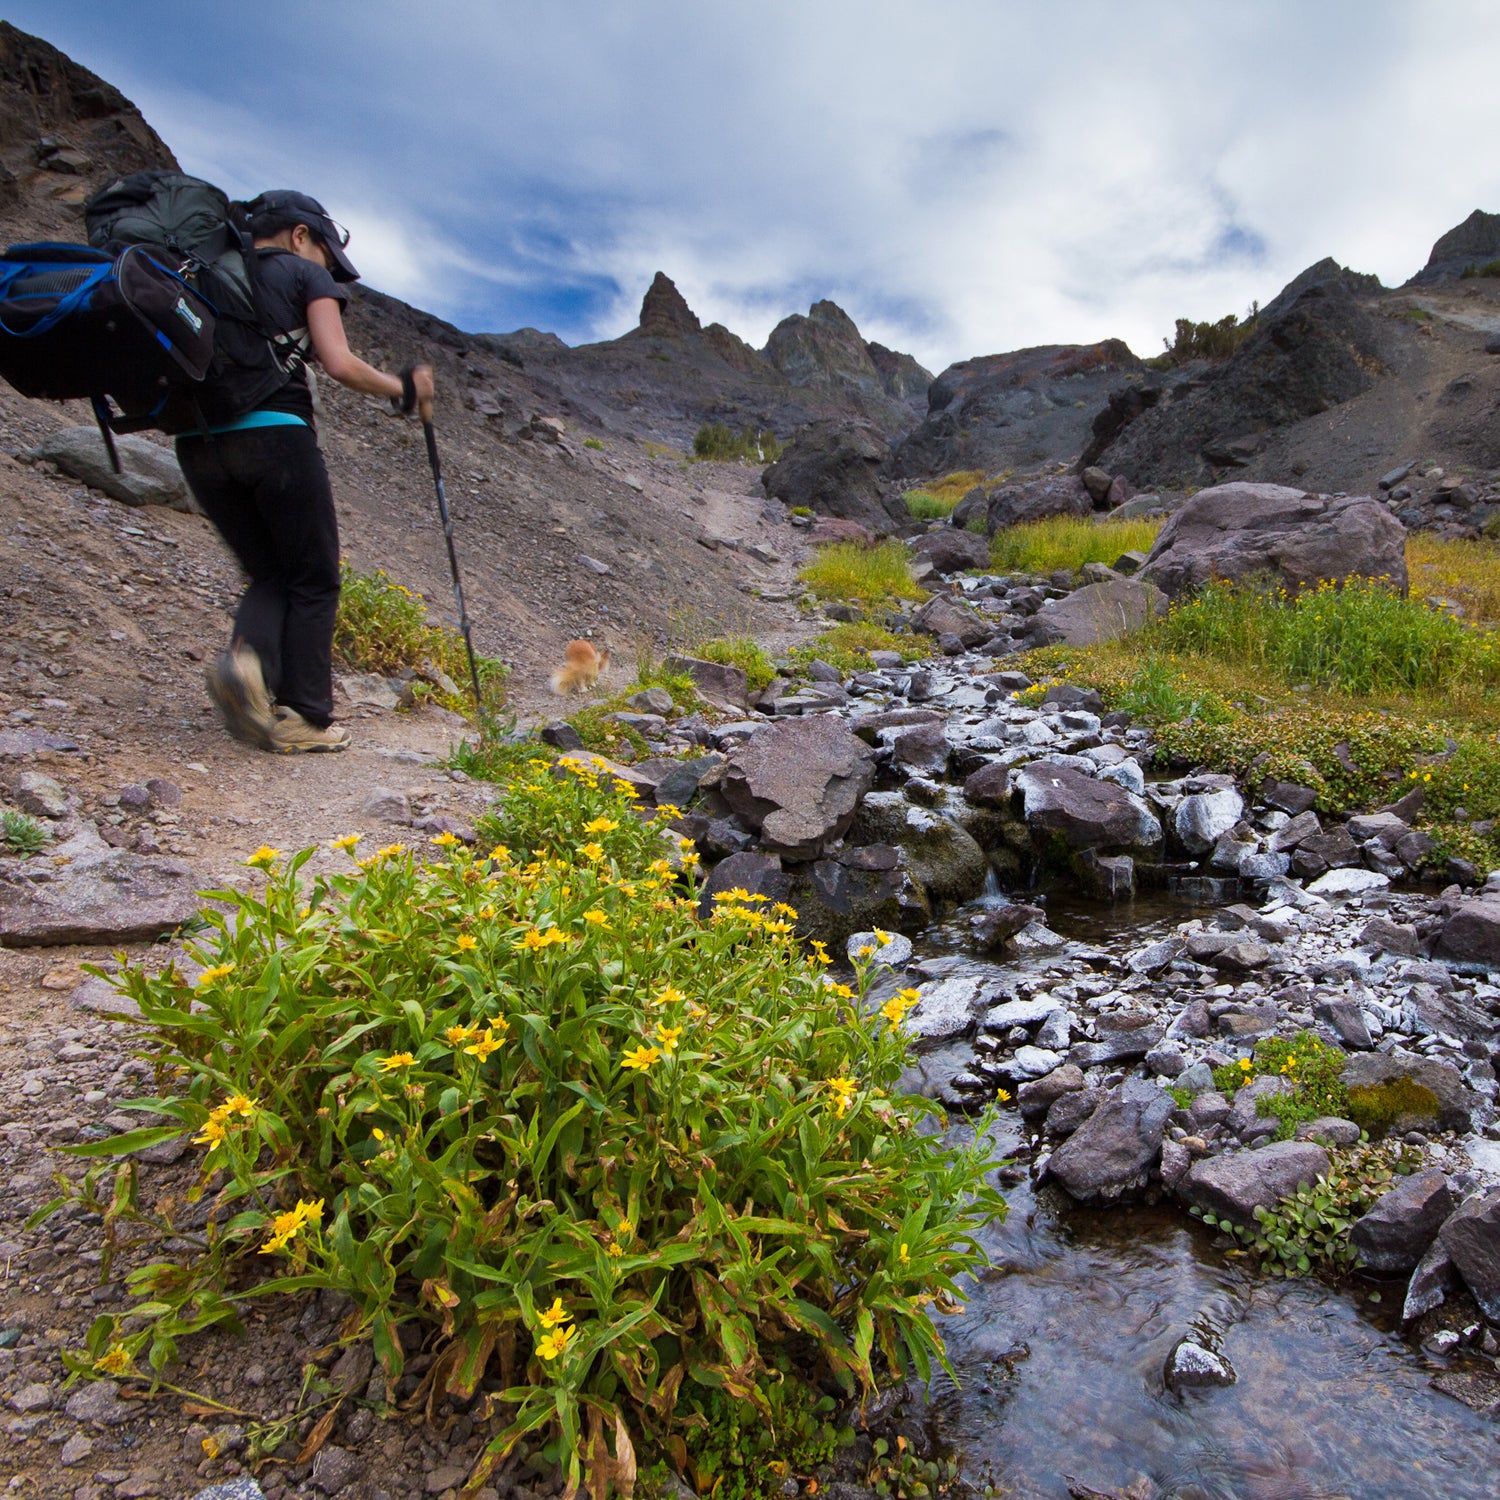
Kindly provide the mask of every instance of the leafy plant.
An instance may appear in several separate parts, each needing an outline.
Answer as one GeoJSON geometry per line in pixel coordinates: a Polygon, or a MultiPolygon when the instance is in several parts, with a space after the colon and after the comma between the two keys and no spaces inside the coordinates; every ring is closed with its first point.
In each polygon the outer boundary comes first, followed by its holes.
{"type": "Polygon", "coordinates": [[[893,1442],[883,1437],[876,1438],[873,1444],[874,1459],[866,1476],[866,1483],[884,1500],[927,1500],[933,1496],[946,1494],[957,1484],[959,1464],[956,1456],[922,1459],[904,1437],[898,1435],[893,1442]]]}
{"type": "Polygon", "coordinates": [[[926,595],[911,577],[909,552],[899,540],[889,538],[872,546],[852,542],[834,542],[821,548],[814,559],[800,570],[799,577],[819,598],[856,601],[867,605],[885,604],[904,599],[921,599],[926,595]]]}
{"type": "MultiPolygon", "coordinates": [[[[460,689],[457,693],[436,693],[439,702],[459,713],[472,710],[470,673],[464,639],[458,630],[428,623],[426,603],[408,588],[391,580],[383,569],[364,574],[345,562],[341,563],[341,587],[334,641],[334,656],[350,669],[389,675],[408,669],[431,672],[436,667],[460,689]]],[[[497,715],[504,705],[507,668],[497,659],[480,655],[476,659],[484,702],[480,707],[480,719],[497,715]]]]}
{"type": "Polygon", "coordinates": [[[1350,1227],[1391,1188],[1397,1176],[1409,1174],[1420,1166],[1420,1154],[1402,1146],[1364,1144],[1342,1152],[1331,1152],[1331,1171],[1311,1184],[1304,1184],[1274,1208],[1256,1207],[1254,1227],[1196,1208],[1189,1210],[1206,1224],[1236,1238],[1259,1259],[1261,1269],[1268,1274],[1287,1277],[1315,1274],[1337,1278],[1361,1264],[1359,1254],[1348,1238],[1350,1227]]]}
{"type": "Polygon", "coordinates": [[[765,1379],[866,1388],[947,1362],[928,1308],[952,1306],[959,1276],[984,1260],[975,1231],[1004,1212],[982,1146],[955,1150],[918,1127],[937,1105],[892,1093],[907,1060],[903,995],[868,1015],[858,988],[831,982],[795,945],[792,910],[739,890],[720,893],[709,921],[673,881],[697,859],[587,760],[529,765],[483,825],[485,855],[442,833],[423,856],[394,844],[355,861],[356,835],[335,841],[352,859],[348,874],[310,875],[311,851],[253,854],[263,888],[214,892],[196,977],[125,966],[113,982],[139,1008],[138,1045],[156,1063],[160,1096],[121,1102],[169,1121],[73,1149],[81,1158],[121,1156],[182,1136],[203,1150],[194,1199],[211,1198],[206,1235],[196,1249],[136,1199],[133,1162],[69,1190],[92,1207],[108,1200],[104,1234],[127,1218],[155,1237],[161,1258],[129,1272],[131,1303],[96,1320],[74,1370],[123,1376],[166,1368],[180,1339],[211,1324],[234,1326],[248,1301],[331,1288],[354,1301],[345,1338],[369,1337],[393,1389],[420,1327],[430,1359],[414,1397],[428,1404],[481,1395],[503,1423],[469,1481],[476,1486],[522,1437],[549,1433],[573,1491],[586,1474],[594,1495],[628,1487],[636,1447],[683,1459],[695,1416],[716,1394],[772,1415],[765,1379]]]}
{"type": "Polygon", "coordinates": [[[605,445],[602,441],[594,437],[590,437],[583,440],[583,446],[589,449],[602,451],[605,445]]]}
{"type": "Polygon", "coordinates": [[[46,844],[50,836],[45,826],[38,820],[16,809],[4,809],[0,814],[0,842],[9,852],[25,858],[41,850],[46,844]]]}
{"type": "Polygon", "coordinates": [[[757,463],[772,463],[782,455],[783,447],[769,430],[760,430],[747,425],[738,436],[725,424],[716,422],[700,426],[694,438],[693,451],[695,459],[711,461],[747,461],[757,463]]]}
{"type": "Polygon", "coordinates": [[[776,675],[775,663],[762,647],[747,635],[712,638],[698,642],[693,649],[695,655],[705,660],[738,667],[746,673],[749,690],[755,693],[767,687],[776,675]]]}
{"type": "Polygon", "coordinates": [[[1058,516],[998,530],[991,539],[991,567],[997,571],[1045,575],[1061,569],[1076,571],[1091,561],[1113,565],[1125,551],[1149,552],[1162,523],[1152,519],[1116,520],[1071,516],[1058,516]]]}
{"type": "Polygon", "coordinates": [[[1233,313],[1215,322],[1200,322],[1184,318],[1176,319],[1173,340],[1163,340],[1165,353],[1155,362],[1164,367],[1172,367],[1195,359],[1224,360],[1234,353],[1257,326],[1259,315],[1258,303],[1253,303],[1243,322],[1233,313]]]}
{"type": "Polygon", "coordinates": [[[1232,717],[1230,708],[1216,693],[1194,690],[1187,673],[1155,653],[1151,653],[1133,679],[1118,696],[1115,706],[1154,725],[1174,724],[1190,720],[1206,724],[1224,724],[1232,717]]]}
{"type": "Polygon", "coordinates": [[[1292,1038],[1268,1037],[1257,1043],[1251,1057],[1213,1069],[1214,1086],[1228,1098],[1253,1078],[1269,1075],[1286,1079],[1290,1092],[1263,1097],[1257,1101],[1257,1114],[1279,1120],[1275,1140],[1291,1139],[1297,1125],[1325,1116],[1346,1117],[1350,1099],[1340,1078],[1346,1057],[1339,1048],[1327,1046],[1314,1032],[1303,1030],[1292,1038]]]}
{"type": "Polygon", "coordinates": [[[809,642],[792,648],[787,654],[788,665],[794,671],[805,672],[814,660],[823,660],[844,674],[868,670],[873,666],[869,653],[876,650],[897,652],[906,663],[924,659],[936,649],[932,638],[906,633],[896,633],[870,621],[841,622],[821,632],[809,642]]]}

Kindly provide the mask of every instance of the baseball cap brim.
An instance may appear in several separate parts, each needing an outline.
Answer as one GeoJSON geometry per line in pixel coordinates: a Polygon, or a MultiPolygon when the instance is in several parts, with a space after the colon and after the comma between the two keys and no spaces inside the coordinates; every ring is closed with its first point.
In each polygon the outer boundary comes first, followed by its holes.
{"type": "Polygon", "coordinates": [[[349,237],[317,200],[306,194],[292,190],[271,190],[261,194],[251,206],[252,211],[259,209],[278,211],[299,217],[317,235],[329,254],[332,264],[329,269],[336,282],[351,282],[359,279],[359,274],[347,255],[343,242],[349,237]]]}

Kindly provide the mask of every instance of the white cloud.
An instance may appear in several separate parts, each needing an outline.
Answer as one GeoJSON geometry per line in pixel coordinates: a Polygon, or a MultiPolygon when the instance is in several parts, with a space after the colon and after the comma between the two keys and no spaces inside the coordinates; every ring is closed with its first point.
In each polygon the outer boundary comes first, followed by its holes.
{"type": "MultiPolygon", "coordinates": [[[[243,193],[271,184],[305,186],[354,229],[356,260],[372,283],[470,327],[553,326],[573,339],[613,336],[631,325],[652,272],[666,269],[698,313],[760,343],[779,317],[830,295],[872,336],[931,365],[1021,345],[1121,336],[1150,353],[1178,315],[1208,318],[1245,310],[1325,253],[1397,283],[1420,267],[1434,238],[1478,206],[1500,210],[1500,159],[1488,147],[1500,123],[1500,39],[1487,0],[1220,0],[1216,3],[995,0],[772,0],[498,3],[493,0],[306,4],[267,0],[255,10],[212,9],[212,26],[232,43],[213,90],[187,86],[185,67],[139,52],[118,78],[189,166],[243,193]]],[[[144,0],[118,12],[94,9],[95,30],[122,37],[146,13],[205,16],[204,8],[144,0]]]]}

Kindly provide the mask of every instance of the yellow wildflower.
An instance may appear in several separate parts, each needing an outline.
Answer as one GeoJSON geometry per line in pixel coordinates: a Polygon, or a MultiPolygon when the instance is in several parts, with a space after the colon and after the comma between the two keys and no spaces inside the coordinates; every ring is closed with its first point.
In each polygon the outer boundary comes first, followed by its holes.
{"type": "Polygon", "coordinates": [[[584,921],[594,926],[610,929],[606,913],[596,908],[585,912],[582,917],[584,921]]]}
{"type": "Polygon", "coordinates": [[[132,1357],[123,1345],[114,1342],[100,1359],[95,1362],[94,1371],[111,1375],[125,1374],[132,1366],[132,1357]]]}
{"type": "Polygon", "coordinates": [[[670,1056],[674,1052],[682,1032],[682,1026],[670,1027],[660,1022],[656,1029],[656,1034],[661,1044],[661,1049],[664,1055],[670,1056]]]}
{"type": "Polygon", "coordinates": [[[459,952],[471,951],[477,948],[477,939],[469,934],[460,934],[456,940],[456,946],[459,952]]]}
{"type": "Polygon", "coordinates": [[[384,1131],[378,1127],[372,1127],[371,1132],[372,1138],[378,1142],[382,1142],[386,1139],[384,1131]]]}
{"type": "Polygon", "coordinates": [[[687,852],[680,855],[680,862],[684,869],[691,869],[699,865],[701,861],[698,853],[694,852],[687,852]]]}
{"type": "Polygon", "coordinates": [[[904,990],[889,998],[881,1008],[880,1013],[887,1021],[891,1030],[897,1029],[908,1012],[916,1002],[917,994],[916,990],[904,990]]]}
{"type": "Polygon", "coordinates": [[[635,1231],[635,1227],[632,1221],[628,1217],[620,1220],[617,1228],[617,1232],[620,1237],[625,1238],[633,1237],[635,1231]]]}
{"type": "Polygon", "coordinates": [[[496,908],[491,904],[488,903],[479,909],[478,916],[482,919],[487,920],[492,919],[495,915],[496,908]]]}
{"type": "Polygon", "coordinates": [[[235,965],[232,961],[224,964],[204,969],[199,975],[196,981],[195,987],[201,989],[225,977],[234,970],[235,965]]]}
{"type": "Polygon", "coordinates": [[[856,996],[854,990],[846,984],[825,978],[824,987],[827,992],[845,999],[852,999],[856,996]]]}
{"type": "Polygon", "coordinates": [[[750,893],[739,886],[728,890],[718,892],[713,895],[712,899],[715,903],[746,902],[750,900],[750,893]]]}
{"type": "Polygon", "coordinates": [[[857,1090],[856,1081],[843,1075],[827,1080],[827,1085],[833,1096],[833,1106],[837,1115],[843,1118],[857,1090]]]}
{"type": "Polygon", "coordinates": [[[656,996],[653,1002],[656,1006],[665,1006],[682,1002],[685,997],[681,991],[669,984],[656,996]]]}
{"type": "Polygon", "coordinates": [[[772,912],[795,922],[798,916],[798,910],[784,902],[777,902],[771,908],[772,912]]]}
{"type": "Polygon", "coordinates": [[[601,816],[588,822],[583,825],[585,831],[594,834],[598,834],[610,832],[617,830],[619,826],[618,822],[607,817],[601,816]]]}
{"type": "Polygon", "coordinates": [[[448,1027],[444,1033],[445,1040],[452,1046],[456,1047],[465,1044],[477,1034],[476,1029],[470,1026],[454,1024],[448,1027]]]}
{"type": "Polygon", "coordinates": [[[193,1144],[204,1144],[208,1146],[210,1153],[218,1148],[223,1142],[226,1137],[225,1128],[221,1120],[211,1117],[204,1123],[201,1134],[193,1138],[193,1144]]]}
{"type": "Polygon", "coordinates": [[[557,944],[567,943],[568,939],[565,933],[556,927],[543,930],[531,929],[514,945],[517,951],[530,951],[535,952],[557,944]]]}
{"type": "Polygon", "coordinates": [[[901,1264],[905,1265],[909,1265],[910,1261],[909,1246],[904,1242],[900,1244],[898,1258],[901,1264]]]}
{"type": "Polygon", "coordinates": [[[1002,1087],[997,1087],[995,1093],[995,1097],[998,1102],[1002,1104],[1010,1102],[1012,1096],[1009,1091],[1002,1087]]]}
{"type": "Polygon", "coordinates": [[[263,845],[244,862],[249,867],[268,869],[280,855],[280,851],[268,845],[263,845]]]}
{"type": "Polygon", "coordinates": [[[821,965],[828,965],[833,962],[823,942],[816,940],[812,940],[811,944],[814,960],[821,965]]]}
{"type": "Polygon", "coordinates": [[[623,1054],[621,1067],[644,1072],[661,1059],[661,1054],[656,1047],[643,1044],[623,1054]]]}
{"type": "Polygon", "coordinates": [[[492,1053],[500,1048],[504,1039],[504,1033],[497,1037],[493,1028],[488,1028],[470,1045],[464,1048],[465,1053],[476,1057],[480,1063],[485,1062],[492,1053]]]}
{"type": "Polygon", "coordinates": [[[564,1353],[577,1330],[575,1328],[559,1327],[545,1334],[536,1344],[536,1354],[545,1361],[551,1361],[564,1353]]]}
{"type": "Polygon", "coordinates": [[[491,863],[506,864],[510,862],[511,856],[509,848],[502,844],[498,844],[489,853],[488,858],[491,863]]]}
{"type": "Polygon", "coordinates": [[[382,1071],[388,1073],[412,1067],[415,1063],[414,1055],[409,1052],[398,1052],[381,1059],[379,1065],[382,1071]]]}
{"type": "Polygon", "coordinates": [[[354,848],[363,837],[361,833],[350,833],[342,836],[332,841],[330,847],[334,850],[349,850],[354,848]]]}
{"type": "Polygon", "coordinates": [[[229,1096],[221,1107],[227,1115],[236,1115],[247,1118],[253,1114],[256,1108],[255,1102],[242,1093],[229,1096]]]}
{"type": "Polygon", "coordinates": [[[619,1258],[623,1256],[623,1251],[619,1243],[611,1242],[607,1248],[607,1253],[612,1258],[619,1258]]]}
{"type": "Polygon", "coordinates": [[[572,1320],[572,1314],[565,1310],[559,1298],[555,1298],[551,1308],[538,1313],[538,1320],[544,1328],[555,1328],[572,1320]]]}
{"type": "Polygon", "coordinates": [[[856,956],[861,959],[865,959],[870,958],[877,951],[873,945],[866,944],[859,947],[856,956]]]}
{"type": "Polygon", "coordinates": [[[588,861],[596,862],[602,858],[605,852],[602,846],[592,841],[581,846],[580,851],[588,861]]]}
{"type": "Polygon", "coordinates": [[[888,945],[892,940],[891,934],[879,928],[874,928],[872,931],[874,936],[881,947],[888,945]]]}
{"type": "Polygon", "coordinates": [[[457,836],[450,831],[443,830],[431,838],[430,842],[434,845],[447,848],[460,842],[457,836]]]}

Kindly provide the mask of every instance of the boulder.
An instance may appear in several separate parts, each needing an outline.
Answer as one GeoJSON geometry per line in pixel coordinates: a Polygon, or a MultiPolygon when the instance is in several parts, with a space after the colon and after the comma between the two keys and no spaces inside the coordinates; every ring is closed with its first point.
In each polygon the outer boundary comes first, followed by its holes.
{"type": "Polygon", "coordinates": [[[1178,838],[1190,854],[1199,855],[1209,852],[1221,837],[1236,825],[1244,815],[1244,803],[1239,793],[1231,788],[1216,788],[1205,792],[1188,794],[1179,804],[1173,815],[1173,827],[1178,838]]]}
{"type": "Polygon", "coordinates": [[[1458,962],[1480,964],[1500,970],[1500,893],[1486,893],[1482,898],[1464,901],[1440,930],[1433,948],[1433,956],[1458,962]]]}
{"type": "Polygon", "coordinates": [[[1160,1153],[1163,1133],[1174,1106],[1167,1092],[1140,1079],[1129,1079],[1106,1095],[1093,1112],[1052,1156],[1047,1170],[1077,1201],[1087,1204],[1110,1203],[1145,1187],[1160,1153]]]}
{"type": "Polygon", "coordinates": [[[869,423],[827,418],[817,420],[799,429],[779,459],[764,471],[761,482],[767,494],[782,501],[787,507],[807,507],[816,513],[859,523],[876,535],[887,534],[911,520],[903,499],[882,479],[882,470],[891,455],[889,445],[877,429],[869,423]]]}
{"type": "Polygon", "coordinates": [[[1257,1207],[1273,1208],[1302,1185],[1309,1185],[1329,1172],[1330,1161],[1326,1150],[1311,1142],[1285,1141],[1248,1151],[1237,1151],[1196,1162],[1179,1184],[1178,1193],[1190,1204],[1247,1226],[1255,1224],[1254,1211],[1257,1207]]]}
{"type": "Polygon", "coordinates": [[[1416,1129],[1469,1130],[1474,1097],[1464,1086],[1462,1075],[1452,1066],[1439,1060],[1395,1053],[1363,1052],[1347,1058],[1340,1077],[1351,1097],[1351,1111],[1358,1120],[1362,1114],[1372,1118],[1371,1135],[1383,1128],[1398,1135],[1416,1129]]]}
{"type": "Polygon", "coordinates": [[[743,711],[748,704],[748,681],[745,671],[737,666],[680,655],[668,655],[663,664],[664,670],[671,674],[689,676],[700,694],[713,705],[743,711]]]}
{"type": "Polygon", "coordinates": [[[1094,502],[1087,488],[1077,476],[1065,474],[1004,484],[991,494],[987,512],[987,528],[990,533],[1027,522],[1065,515],[1083,516],[1092,513],[1094,502]]]}
{"type": "Polygon", "coordinates": [[[839,719],[819,715],[782,721],[760,730],[747,742],[730,753],[723,769],[719,790],[732,811],[758,833],[765,848],[793,859],[815,859],[848,829],[860,799],[873,783],[875,752],[839,719]]]}
{"type": "Polygon", "coordinates": [[[959,824],[952,819],[922,807],[911,806],[906,809],[904,825],[896,841],[904,852],[906,868],[933,901],[963,902],[977,896],[983,888],[988,871],[988,861],[977,841],[959,824]]]}
{"type": "Polygon", "coordinates": [[[913,554],[929,559],[937,573],[944,575],[989,567],[990,549],[986,538],[967,531],[945,526],[922,535],[910,544],[913,554]]]}
{"type": "Polygon", "coordinates": [[[1380,1275],[1404,1275],[1413,1271],[1432,1244],[1455,1205],[1443,1171],[1431,1167],[1400,1180],[1397,1185],[1379,1199],[1350,1229],[1350,1239],[1368,1269],[1380,1275]]]}
{"type": "Polygon", "coordinates": [[[1086,1085],[1082,1070],[1074,1064],[1063,1064],[1044,1076],[1021,1084],[1017,1094],[1018,1107],[1024,1119],[1033,1119],[1045,1116],[1055,1102],[1065,1094],[1082,1091],[1086,1085]]]}
{"type": "Polygon", "coordinates": [[[1034,618],[1034,628],[1044,627],[1055,645],[1085,646],[1116,639],[1140,630],[1153,619],[1165,612],[1169,601],[1163,592],[1151,584],[1132,579],[1118,578],[1088,585],[1041,609],[1034,618]]]}
{"type": "Polygon", "coordinates": [[[943,595],[935,595],[911,616],[911,629],[936,637],[953,634],[965,649],[972,649],[989,640],[994,634],[993,624],[968,606],[959,604],[943,595]]]}
{"type": "Polygon", "coordinates": [[[1033,834],[1061,844],[1068,852],[1095,849],[1149,852],[1159,849],[1163,839],[1161,825],[1143,800],[1113,782],[1097,780],[1069,767],[1040,760],[1011,771],[1012,786],[1022,799],[1023,815],[1033,834]]]}
{"type": "Polygon", "coordinates": [[[924,891],[914,882],[904,864],[901,851],[893,846],[876,845],[841,850],[831,857],[793,866],[793,890],[791,902],[799,912],[798,930],[804,937],[817,938],[831,945],[844,943],[852,933],[880,927],[885,930],[921,928],[931,918],[924,891]]]}
{"type": "Polygon", "coordinates": [[[1485,1316],[1492,1321],[1500,1322],[1500,1187],[1471,1197],[1452,1213],[1443,1224],[1439,1234],[1442,1245],[1485,1316]]]}
{"type": "Polygon", "coordinates": [[[707,917],[715,907],[714,896],[721,892],[738,889],[763,896],[770,902],[788,902],[792,893],[792,884],[777,856],[751,851],[732,853],[715,865],[706,878],[700,892],[699,909],[702,916],[707,917]]]}
{"type": "Polygon", "coordinates": [[[892,764],[912,770],[930,773],[940,777],[946,773],[952,749],[946,735],[941,722],[914,725],[895,734],[891,743],[892,764]]]}
{"type": "Polygon", "coordinates": [[[192,513],[197,509],[172,449],[136,436],[116,436],[115,443],[123,472],[115,474],[98,428],[81,426],[55,431],[30,450],[30,458],[54,462],[63,472],[131,507],[154,505],[192,513]]]}
{"type": "Polygon", "coordinates": [[[1340,582],[1354,576],[1385,580],[1404,593],[1406,589],[1405,529],[1384,504],[1365,496],[1325,497],[1278,485],[1233,483],[1202,490],[1168,520],[1158,535],[1140,575],[1175,599],[1203,588],[1211,581],[1270,576],[1294,592],[1326,580],[1340,582]]]}
{"type": "Polygon", "coordinates": [[[1190,1337],[1185,1336],[1174,1347],[1166,1361],[1163,1370],[1163,1382],[1176,1395],[1185,1390],[1225,1387],[1235,1384],[1236,1378],[1235,1371],[1227,1359],[1190,1337]]]}

